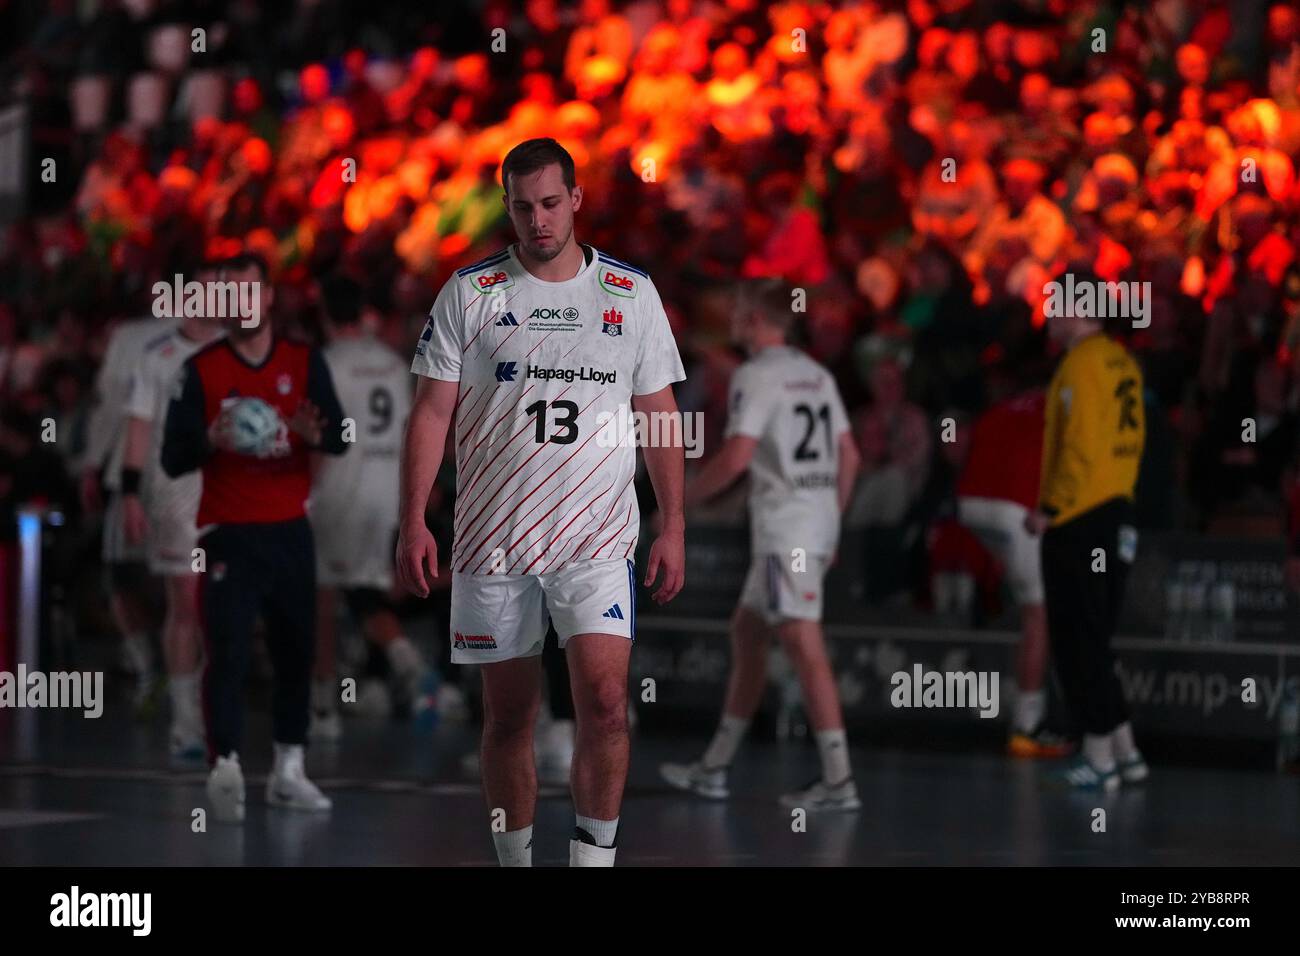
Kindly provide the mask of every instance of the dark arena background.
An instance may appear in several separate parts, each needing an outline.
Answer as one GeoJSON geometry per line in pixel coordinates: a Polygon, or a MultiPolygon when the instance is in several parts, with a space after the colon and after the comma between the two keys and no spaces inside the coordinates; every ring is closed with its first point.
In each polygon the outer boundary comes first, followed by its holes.
{"type": "MultiPolygon", "coordinates": [[[[751,560],[747,478],[686,509],[684,589],[664,605],[642,583],[658,527],[656,491],[638,452],[637,602],[628,684],[631,753],[617,845],[620,868],[870,868],[865,882],[822,871],[808,888],[846,928],[863,919],[832,887],[906,915],[958,912],[987,925],[1001,912],[1022,927],[1142,935],[1141,917],[1235,941],[1246,927],[1294,937],[1295,867],[1300,838],[1300,11],[1264,0],[787,2],[664,0],[442,4],[329,0],[0,0],[0,868],[0,925],[58,933],[54,893],[152,891],[154,935],[198,927],[200,895],[236,899],[211,917],[242,932],[301,905],[310,939],[334,897],[411,927],[442,925],[447,902],[511,915],[478,765],[483,712],[481,668],[451,662],[449,573],[426,600],[393,585],[382,599],[419,673],[375,642],[351,600],[320,603],[342,693],[331,733],[311,731],[305,770],[334,804],[328,813],[293,813],[262,799],[272,767],[272,621],[257,626],[246,683],[247,820],[232,828],[207,817],[208,762],[173,745],[177,692],[166,679],[167,590],[156,574],[106,567],[129,421],[122,407],[143,358],[112,371],[110,345],[122,329],[169,314],[172,280],[251,252],[267,264],[261,298],[277,338],[326,345],[326,288],[350,279],[362,328],[409,363],[440,288],[517,240],[502,197],[502,159],[520,141],[553,136],[572,156],[584,195],[573,235],[654,280],[687,374],[673,389],[684,420],[686,491],[726,443],[732,375],[746,357],[731,336],[740,289],[768,277],[792,289],[793,342],[834,377],[859,459],[824,588],[823,627],[862,807],[846,813],[792,813],[777,796],[818,776],[819,750],[796,668],[774,640],[766,692],[732,761],[726,801],[674,790],[659,765],[699,758],[718,726],[733,652],[727,633],[751,560]],[[1145,434],[1131,507],[1138,542],[1114,625],[1115,673],[1150,776],[1092,792],[1068,784],[1083,736],[1056,665],[1057,614],[1040,649],[1040,720],[1064,746],[1043,750],[1016,726],[1029,624],[1007,554],[962,518],[972,460],[994,461],[988,481],[1038,486],[1037,427],[980,427],[1008,397],[1047,389],[1066,351],[1051,326],[1078,281],[1114,291],[1104,329],[1137,363],[1145,434]],[[981,700],[921,697],[930,673],[968,675],[981,700]],[[457,868],[408,879],[366,867],[457,868]],[[58,674],[84,692],[78,707],[57,699],[58,674]],[[300,886],[266,873],[270,867],[299,867],[300,886]]],[[[564,866],[574,810],[567,778],[574,731],[549,701],[539,718],[535,866],[564,866]]],[[[457,486],[451,440],[424,517],[440,547],[450,553],[457,486]]],[[[645,888],[656,900],[727,893],[722,880],[645,888]]],[[[707,916],[756,925],[772,916],[715,901],[707,916]]]]}

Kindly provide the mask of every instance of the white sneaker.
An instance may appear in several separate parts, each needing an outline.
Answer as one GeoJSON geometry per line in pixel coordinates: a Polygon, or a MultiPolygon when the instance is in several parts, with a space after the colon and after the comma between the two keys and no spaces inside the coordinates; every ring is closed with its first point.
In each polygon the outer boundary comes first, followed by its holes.
{"type": "Polygon", "coordinates": [[[800,808],[810,812],[848,812],[860,809],[861,804],[854,781],[850,778],[837,785],[828,785],[824,780],[819,780],[800,790],[783,795],[780,799],[781,805],[788,809],[800,808]]]}
{"type": "Polygon", "coordinates": [[[313,812],[323,812],[332,809],[332,801],[322,793],[318,787],[307,778],[304,768],[304,753],[302,745],[276,745],[275,765],[267,780],[266,797],[268,804],[289,809],[313,812]]]}
{"type": "Polygon", "coordinates": [[[329,743],[336,742],[341,739],[343,733],[342,722],[340,713],[336,710],[327,712],[315,712],[311,714],[308,732],[308,736],[310,740],[329,743]]]}
{"type": "Polygon", "coordinates": [[[228,757],[218,756],[216,761],[209,775],[206,788],[211,811],[215,820],[222,823],[243,823],[245,816],[245,789],[244,780],[237,753],[233,753],[228,757]]]}
{"type": "Polygon", "coordinates": [[[725,799],[729,797],[726,767],[706,768],[701,761],[689,764],[662,763],[659,768],[661,777],[672,786],[681,790],[691,792],[709,799],[725,799]]]}

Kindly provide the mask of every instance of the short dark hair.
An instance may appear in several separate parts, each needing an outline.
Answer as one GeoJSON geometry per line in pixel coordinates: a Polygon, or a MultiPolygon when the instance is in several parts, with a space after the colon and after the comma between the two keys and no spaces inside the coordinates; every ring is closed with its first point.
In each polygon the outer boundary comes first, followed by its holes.
{"type": "Polygon", "coordinates": [[[335,325],[352,325],[360,321],[363,298],[361,286],[350,278],[340,275],[333,275],[320,280],[320,301],[326,317],[335,325]]]}
{"type": "Polygon", "coordinates": [[[548,137],[526,140],[511,149],[502,162],[502,184],[508,194],[510,177],[524,175],[534,172],[552,164],[558,164],[566,187],[571,191],[576,185],[574,160],[568,151],[555,139],[548,137]]]}
{"type": "Polygon", "coordinates": [[[262,281],[269,280],[269,268],[265,259],[258,253],[245,251],[228,258],[219,264],[220,270],[239,271],[252,267],[258,270],[262,281]]]}

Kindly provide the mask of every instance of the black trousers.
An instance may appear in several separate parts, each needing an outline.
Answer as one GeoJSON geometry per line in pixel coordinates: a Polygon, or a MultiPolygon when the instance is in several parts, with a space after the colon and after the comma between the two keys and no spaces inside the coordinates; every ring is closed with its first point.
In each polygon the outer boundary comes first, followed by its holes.
{"type": "Polygon", "coordinates": [[[220,525],[199,539],[207,560],[200,584],[200,611],[207,657],[203,681],[203,698],[210,760],[242,749],[245,684],[250,663],[253,629],[259,613],[263,618],[273,667],[272,730],[275,743],[305,745],[309,714],[310,678],[315,646],[315,543],[306,518],[277,523],[220,525]]]}
{"type": "Polygon", "coordinates": [[[1041,554],[1051,652],[1071,716],[1081,723],[1085,734],[1106,735],[1128,719],[1128,711],[1117,674],[1111,644],[1116,628],[1133,555],[1122,553],[1121,540],[1135,547],[1135,533],[1132,529],[1132,503],[1125,499],[1113,499],[1065,523],[1048,529],[1042,537],[1041,554]],[[1094,571],[1096,549],[1104,554],[1104,571],[1094,571]]]}

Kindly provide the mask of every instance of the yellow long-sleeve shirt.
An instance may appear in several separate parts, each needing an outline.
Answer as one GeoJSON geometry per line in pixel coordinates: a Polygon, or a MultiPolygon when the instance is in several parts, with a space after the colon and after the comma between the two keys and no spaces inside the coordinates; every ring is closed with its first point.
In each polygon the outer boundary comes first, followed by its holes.
{"type": "Polygon", "coordinates": [[[1041,478],[1040,507],[1051,516],[1051,525],[1059,525],[1115,497],[1133,498],[1145,439],[1142,374],[1131,354],[1117,342],[1099,332],[1076,343],[1063,358],[1052,379],[1047,398],[1041,478]]]}

